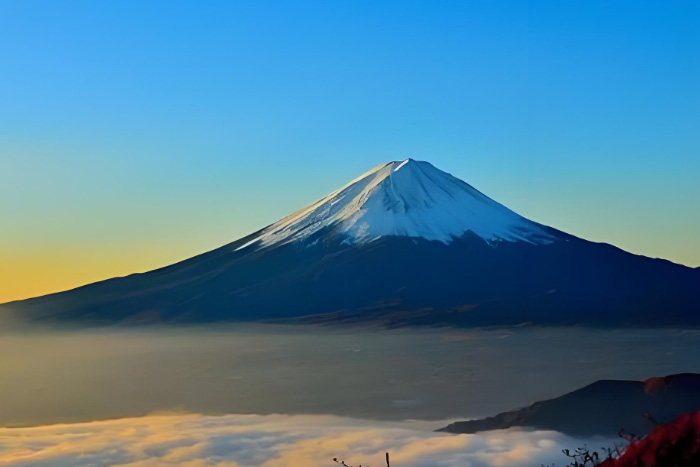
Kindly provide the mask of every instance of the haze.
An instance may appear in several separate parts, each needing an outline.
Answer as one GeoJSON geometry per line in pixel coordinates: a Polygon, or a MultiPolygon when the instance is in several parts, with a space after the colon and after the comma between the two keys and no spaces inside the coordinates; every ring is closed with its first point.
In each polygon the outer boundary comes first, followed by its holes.
{"type": "Polygon", "coordinates": [[[328,414],[378,420],[442,420],[486,416],[566,393],[600,379],[638,379],[689,371],[700,371],[700,333],[688,331],[547,329],[485,330],[395,330],[354,328],[347,330],[309,326],[238,325],[214,330],[198,329],[124,330],[5,334],[0,341],[0,355],[13,356],[0,361],[0,398],[14,403],[0,406],[0,425],[21,425],[81,421],[137,415],[158,411],[182,411],[211,414],[236,413],[328,414]]]}

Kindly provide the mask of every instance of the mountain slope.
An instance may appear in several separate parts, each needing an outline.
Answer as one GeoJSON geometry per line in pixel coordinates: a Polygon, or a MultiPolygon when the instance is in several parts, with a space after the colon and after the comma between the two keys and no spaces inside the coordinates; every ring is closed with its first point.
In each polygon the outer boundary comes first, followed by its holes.
{"type": "Polygon", "coordinates": [[[531,322],[545,324],[647,325],[700,323],[700,271],[664,261],[632,255],[609,245],[591,243],[523,218],[459,180],[424,162],[408,160],[382,164],[313,204],[249,236],[199,256],[151,272],[108,280],[65,292],[8,304],[1,307],[29,320],[55,320],[91,323],[189,322],[293,318],[316,322],[379,321],[388,325],[425,324],[480,325],[531,322]]]}
{"type": "Polygon", "coordinates": [[[659,423],[666,423],[682,414],[700,409],[700,374],[687,373],[638,381],[602,380],[570,393],[554,399],[538,402],[522,409],[504,413],[488,418],[454,423],[437,431],[456,433],[470,433],[514,427],[530,427],[539,429],[554,430],[572,435],[589,436],[598,434],[603,435],[617,435],[620,430],[637,435],[647,434],[654,426],[649,416],[659,423]]]}

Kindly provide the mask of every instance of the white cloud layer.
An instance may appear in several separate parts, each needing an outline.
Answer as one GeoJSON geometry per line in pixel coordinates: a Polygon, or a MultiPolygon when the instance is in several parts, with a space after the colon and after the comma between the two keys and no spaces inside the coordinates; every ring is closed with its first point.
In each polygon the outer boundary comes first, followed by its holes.
{"type": "Polygon", "coordinates": [[[346,460],[347,464],[380,467],[384,465],[384,452],[390,452],[393,467],[444,467],[529,466],[555,463],[565,465],[560,448],[580,446],[582,442],[552,431],[497,431],[474,435],[454,435],[434,433],[424,422],[393,423],[373,422],[331,416],[275,415],[242,415],[208,416],[188,414],[176,414],[24,428],[0,428],[0,465],[15,466],[153,466],[288,467],[332,466],[334,457],[346,460]]]}

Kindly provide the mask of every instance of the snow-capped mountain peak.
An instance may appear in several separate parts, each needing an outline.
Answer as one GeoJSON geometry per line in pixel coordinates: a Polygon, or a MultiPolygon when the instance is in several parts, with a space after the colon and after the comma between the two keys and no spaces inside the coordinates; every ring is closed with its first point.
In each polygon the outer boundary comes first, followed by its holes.
{"type": "Polygon", "coordinates": [[[538,244],[549,243],[555,239],[544,226],[528,220],[489,198],[468,184],[426,162],[409,159],[394,161],[379,165],[327,196],[265,228],[256,238],[237,248],[267,247],[305,239],[325,228],[334,235],[342,235],[344,243],[362,243],[386,236],[400,236],[420,238],[448,243],[470,231],[488,242],[521,241],[538,244]]]}

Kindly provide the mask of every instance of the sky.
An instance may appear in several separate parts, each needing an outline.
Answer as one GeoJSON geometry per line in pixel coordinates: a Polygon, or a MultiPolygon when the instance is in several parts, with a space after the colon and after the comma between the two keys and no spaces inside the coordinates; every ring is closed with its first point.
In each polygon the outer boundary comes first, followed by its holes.
{"type": "Polygon", "coordinates": [[[610,243],[636,253],[700,267],[700,3],[693,1],[492,1],[317,1],[104,2],[27,0],[0,3],[0,302],[50,293],[102,279],[152,269],[213,249],[258,229],[323,196],[379,163],[407,158],[430,161],[526,217],[590,240],[610,243]]]}

